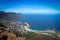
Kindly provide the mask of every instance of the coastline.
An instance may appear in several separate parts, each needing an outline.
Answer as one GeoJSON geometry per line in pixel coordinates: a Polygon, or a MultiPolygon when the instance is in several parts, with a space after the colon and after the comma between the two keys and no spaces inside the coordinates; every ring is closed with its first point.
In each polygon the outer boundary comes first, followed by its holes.
{"type": "Polygon", "coordinates": [[[57,37],[60,37],[60,33],[58,32],[55,31],[57,30],[45,30],[45,31],[33,30],[29,28],[29,24],[28,23],[24,23],[28,26],[24,26],[24,29],[28,32],[33,32],[39,34],[47,35],[53,37],[54,39],[56,34],[57,37]]]}

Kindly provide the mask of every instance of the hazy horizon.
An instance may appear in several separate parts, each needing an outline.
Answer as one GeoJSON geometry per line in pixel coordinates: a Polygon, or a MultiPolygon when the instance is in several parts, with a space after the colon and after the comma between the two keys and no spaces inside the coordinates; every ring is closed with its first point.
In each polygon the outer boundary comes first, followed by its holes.
{"type": "Polygon", "coordinates": [[[60,13],[60,0],[0,0],[0,10],[8,12],[15,12],[24,14],[25,13],[32,13],[32,14],[36,13],[40,13],[43,14],[41,13],[46,14],[44,13],[48,14],[51,14],[56,13],[54,14],[59,13],[60,13]]]}

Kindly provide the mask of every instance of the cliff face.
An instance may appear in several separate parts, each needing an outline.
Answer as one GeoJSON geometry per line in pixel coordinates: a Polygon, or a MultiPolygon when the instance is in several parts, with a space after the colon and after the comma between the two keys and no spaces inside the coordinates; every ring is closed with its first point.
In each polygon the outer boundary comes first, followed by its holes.
{"type": "Polygon", "coordinates": [[[8,12],[0,11],[0,20],[3,21],[3,19],[6,20],[12,21],[16,21],[17,18],[21,18],[23,16],[19,13],[20,14],[13,12],[8,12]]]}
{"type": "Polygon", "coordinates": [[[17,21],[18,18],[22,18],[22,14],[21,13],[9,12],[0,11],[0,23],[1,23],[8,26],[12,23],[11,22],[17,21]]]}

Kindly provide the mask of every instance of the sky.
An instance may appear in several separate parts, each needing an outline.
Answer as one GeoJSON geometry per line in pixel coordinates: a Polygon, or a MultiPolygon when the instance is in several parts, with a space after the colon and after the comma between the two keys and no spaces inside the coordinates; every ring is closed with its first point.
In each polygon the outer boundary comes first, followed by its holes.
{"type": "Polygon", "coordinates": [[[24,13],[33,13],[36,14],[34,13],[47,14],[51,14],[60,13],[60,0],[0,0],[0,10],[2,11],[11,12],[24,13]]]}

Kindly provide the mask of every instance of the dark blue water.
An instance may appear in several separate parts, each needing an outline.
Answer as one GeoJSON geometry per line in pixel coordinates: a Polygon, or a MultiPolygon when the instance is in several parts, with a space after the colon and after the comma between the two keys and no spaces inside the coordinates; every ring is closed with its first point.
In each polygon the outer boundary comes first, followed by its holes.
{"type": "Polygon", "coordinates": [[[51,29],[51,30],[55,28],[55,29],[60,31],[60,14],[23,14],[24,18],[20,19],[19,20],[19,21],[24,22],[26,22],[30,24],[30,28],[36,30],[44,30],[51,29]]]}

